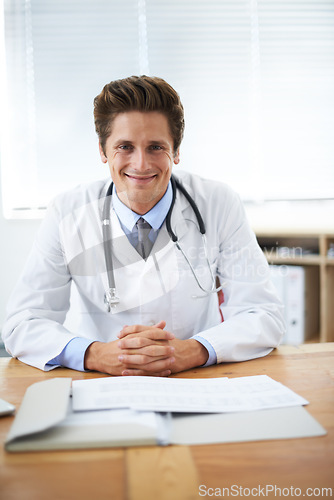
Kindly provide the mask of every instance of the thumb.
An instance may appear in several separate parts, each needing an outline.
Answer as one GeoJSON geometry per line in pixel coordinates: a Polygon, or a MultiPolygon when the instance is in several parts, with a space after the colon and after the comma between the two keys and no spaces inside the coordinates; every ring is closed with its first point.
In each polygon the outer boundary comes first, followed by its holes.
{"type": "Polygon", "coordinates": [[[164,329],[166,325],[166,321],[162,321],[164,320],[161,321],[154,325],[154,327],[162,329],[164,329]]]}

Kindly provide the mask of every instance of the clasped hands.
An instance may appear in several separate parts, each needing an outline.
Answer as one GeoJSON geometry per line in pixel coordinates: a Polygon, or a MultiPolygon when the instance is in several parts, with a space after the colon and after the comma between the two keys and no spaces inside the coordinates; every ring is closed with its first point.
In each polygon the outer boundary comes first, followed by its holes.
{"type": "Polygon", "coordinates": [[[164,330],[166,325],[165,321],[161,321],[153,326],[140,325],[124,326],[118,336],[118,340],[106,343],[94,342],[88,347],[85,357],[85,368],[115,375],[135,375],[168,376],[172,373],[176,373],[205,363],[208,357],[208,352],[202,344],[193,339],[182,340],[178,339],[170,332],[164,330]]]}
{"type": "Polygon", "coordinates": [[[162,321],[157,324],[149,327],[142,325],[125,326],[118,335],[119,340],[117,345],[120,350],[120,354],[118,355],[118,359],[124,368],[121,375],[144,375],[146,374],[160,376],[169,376],[172,372],[172,365],[175,364],[175,347],[171,344],[175,338],[173,334],[164,330],[166,323],[162,321]]]}

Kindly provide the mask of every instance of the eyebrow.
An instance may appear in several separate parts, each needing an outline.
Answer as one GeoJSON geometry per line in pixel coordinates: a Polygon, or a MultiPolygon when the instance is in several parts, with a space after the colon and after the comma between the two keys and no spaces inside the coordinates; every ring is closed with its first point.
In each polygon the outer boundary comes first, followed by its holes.
{"type": "MultiPolygon", "coordinates": [[[[152,145],[161,145],[167,147],[169,146],[169,143],[161,139],[162,140],[153,140],[149,141],[149,144],[152,145]]],[[[132,145],[133,143],[133,141],[128,139],[119,139],[114,141],[114,146],[119,144],[132,145]]]]}
{"type": "Polygon", "coordinates": [[[154,140],[149,142],[151,143],[149,144],[158,145],[162,145],[166,146],[170,145],[165,141],[163,140],[154,140]]]}
{"type": "Polygon", "coordinates": [[[127,139],[118,139],[114,141],[114,145],[119,144],[132,144],[132,141],[127,139]]]}

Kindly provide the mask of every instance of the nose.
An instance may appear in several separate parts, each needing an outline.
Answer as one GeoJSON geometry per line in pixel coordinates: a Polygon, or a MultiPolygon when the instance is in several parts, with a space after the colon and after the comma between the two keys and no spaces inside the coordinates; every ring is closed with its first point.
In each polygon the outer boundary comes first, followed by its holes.
{"type": "Polygon", "coordinates": [[[133,162],[133,166],[138,170],[145,170],[146,168],[146,163],[147,165],[145,154],[145,149],[143,148],[136,148],[134,152],[134,154],[132,158],[133,162]]]}

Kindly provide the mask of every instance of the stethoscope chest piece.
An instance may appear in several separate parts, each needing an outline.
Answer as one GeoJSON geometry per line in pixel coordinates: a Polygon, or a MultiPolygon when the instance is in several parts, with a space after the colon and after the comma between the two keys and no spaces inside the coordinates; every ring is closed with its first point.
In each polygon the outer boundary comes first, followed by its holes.
{"type": "Polygon", "coordinates": [[[104,302],[106,305],[108,313],[109,311],[110,313],[111,309],[116,307],[116,306],[120,301],[116,294],[116,289],[114,288],[110,288],[105,292],[104,297],[104,302]]]}

